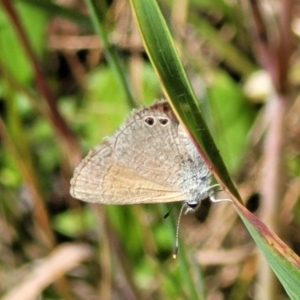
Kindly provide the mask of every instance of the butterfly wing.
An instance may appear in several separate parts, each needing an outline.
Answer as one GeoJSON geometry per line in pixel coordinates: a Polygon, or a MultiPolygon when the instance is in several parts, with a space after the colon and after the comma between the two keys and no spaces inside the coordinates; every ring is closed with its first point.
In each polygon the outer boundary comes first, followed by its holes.
{"type": "Polygon", "coordinates": [[[71,181],[71,195],[75,198],[89,202],[95,202],[109,204],[127,204],[150,203],[181,201],[183,200],[183,196],[180,192],[171,190],[170,188],[139,176],[134,170],[130,169],[123,165],[118,163],[112,156],[103,157],[103,152],[108,153],[109,149],[107,145],[101,145],[93,150],[88,155],[75,170],[73,178],[71,181]]]}
{"type": "Polygon", "coordinates": [[[186,195],[178,187],[177,183],[183,154],[178,137],[178,123],[166,102],[144,109],[135,111],[123,126],[111,137],[104,140],[101,145],[92,150],[76,169],[71,184],[71,193],[73,197],[86,201],[110,204],[129,204],[170,202],[186,200],[186,195]]]}

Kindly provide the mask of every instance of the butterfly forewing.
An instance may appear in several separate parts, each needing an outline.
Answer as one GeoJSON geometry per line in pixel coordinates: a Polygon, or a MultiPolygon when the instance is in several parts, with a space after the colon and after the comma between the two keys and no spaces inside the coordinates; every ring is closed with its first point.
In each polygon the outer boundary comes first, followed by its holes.
{"type": "Polygon", "coordinates": [[[135,111],[120,129],[112,136],[104,140],[101,145],[92,150],[76,169],[71,184],[71,193],[74,197],[85,201],[112,204],[128,204],[184,201],[187,197],[177,184],[182,161],[187,154],[186,150],[178,135],[178,122],[170,109],[168,105],[157,104],[149,108],[135,111]]]}

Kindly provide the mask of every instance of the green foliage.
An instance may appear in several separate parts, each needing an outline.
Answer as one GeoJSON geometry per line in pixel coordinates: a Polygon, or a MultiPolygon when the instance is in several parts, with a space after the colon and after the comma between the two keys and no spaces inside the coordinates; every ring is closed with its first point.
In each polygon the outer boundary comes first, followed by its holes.
{"type": "MultiPolygon", "coordinates": [[[[0,61],[5,62],[5,66],[16,80],[25,83],[31,81],[33,74],[29,62],[27,58],[22,50],[22,46],[19,39],[16,35],[13,27],[12,27],[7,15],[5,15],[4,11],[0,9],[0,29],[1,27],[0,44],[1,54],[0,61]]],[[[16,10],[20,16],[20,20],[32,47],[39,59],[41,58],[44,52],[46,27],[47,18],[45,14],[29,5],[25,2],[21,2],[16,5],[16,10]],[[30,18],[26,17],[30,15],[30,18]],[[39,24],[39,26],[35,25],[39,24]]]]}
{"type": "MultiPolygon", "coordinates": [[[[60,272],[60,267],[68,264],[75,254],[58,259],[56,272],[39,274],[54,275],[36,295],[44,299],[112,299],[116,298],[129,299],[205,299],[219,297],[226,299],[254,299],[253,291],[257,278],[252,255],[250,233],[259,249],[265,256],[284,288],[277,294],[283,299],[287,295],[295,300],[299,293],[299,260],[296,254],[271,233],[248,211],[235,203],[236,212],[222,203],[210,205],[203,201],[198,219],[191,215],[183,216],[179,233],[179,251],[177,260],[172,260],[172,250],[175,242],[177,217],[180,207],[176,206],[167,219],[162,218],[172,208],[166,205],[125,207],[87,205],[69,197],[69,181],[80,154],[84,155],[119,126],[133,106],[150,104],[156,99],[167,97],[181,120],[187,127],[216,174],[231,193],[239,197],[229,174],[238,176],[233,178],[241,184],[242,195],[249,197],[258,193],[257,189],[260,165],[261,139],[249,140],[249,135],[263,137],[268,131],[264,126],[258,126],[262,132],[253,132],[253,125],[259,121],[264,103],[254,103],[245,95],[243,86],[251,73],[262,67],[250,50],[254,43],[245,23],[251,14],[239,5],[223,1],[190,1],[181,27],[176,28],[175,2],[160,1],[167,22],[173,31],[171,36],[155,1],[131,1],[148,53],[148,58],[137,35],[129,4],[116,1],[109,4],[100,1],[86,0],[84,8],[70,1],[70,7],[65,7],[53,1],[43,0],[10,1],[2,0],[0,12],[0,210],[0,279],[0,296],[7,296],[12,290],[33,279],[36,267],[53,258],[65,243],[90,245],[94,252],[88,257],[79,257],[72,267],[60,272]],[[28,55],[25,41],[15,32],[17,22],[34,56],[28,55]],[[11,6],[17,17],[13,19],[7,5],[11,6]],[[33,59],[40,65],[36,69],[33,59]]],[[[294,182],[281,180],[287,188],[283,208],[276,218],[281,219],[282,232],[299,232],[299,192],[288,188],[296,186],[299,178],[297,106],[289,115],[287,138],[290,143],[286,153],[287,174],[294,182]]],[[[285,238],[298,250],[299,240],[296,233],[285,238]]],[[[177,14],[186,12],[183,7],[177,14]]]]}
{"type": "Polygon", "coordinates": [[[248,102],[240,89],[232,79],[224,72],[215,72],[211,83],[208,89],[210,111],[212,120],[218,120],[212,124],[212,130],[214,138],[227,167],[232,174],[239,169],[245,153],[247,145],[246,142],[249,129],[253,123],[256,113],[255,107],[248,102]]]}
{"type": "Polygon", "coordinates": [[[68,210],[61,213],[57,215],[53,218],[53,228],[59,233],[72,238],[77,238],[85,234],[90,230],[94,228],[94,224],[96,223],[96,219],[91,210],[86,207],[84,209],[72,210],[68,210]]]}

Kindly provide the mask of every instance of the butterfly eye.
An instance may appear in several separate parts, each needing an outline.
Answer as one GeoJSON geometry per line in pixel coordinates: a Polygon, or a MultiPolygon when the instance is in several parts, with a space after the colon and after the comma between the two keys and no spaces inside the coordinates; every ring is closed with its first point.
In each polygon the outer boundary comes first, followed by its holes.
{"type": "Polygon", "coordinates": [[[168,119],[164,118],[160,118],[159,121],[161,125],[167,125],[169,121],[168,119]]]}
{"type": "Polygon", "coordinates": [[[156,120],[152,117],[148,117],[144,120],[147,125],[152,126],[154,125],[155,121],[156,120]]]}

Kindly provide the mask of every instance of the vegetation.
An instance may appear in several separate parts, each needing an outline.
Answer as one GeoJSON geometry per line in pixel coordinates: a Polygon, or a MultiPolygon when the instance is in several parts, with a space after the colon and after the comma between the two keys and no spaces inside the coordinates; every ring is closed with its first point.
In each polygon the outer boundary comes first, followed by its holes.
{"type": "Polygon", "coordinates": [[[300,285],[299,233],[299,92],[299,4],[292,0],[270,2],[264,1],[180,1],[158,1],[164,17],[153,1],[100,1],[86,0],[84,4],[80,1],[17,0],[1,0],[0,21],[0,242],[0,295],[5,299],[101,299],[297,299],[300,285]],[[177,218],[181,205],[177,203],[167,219],[162,218],[171,209],[170,205],[109,206],[89,205],[69,196],[69,181],[75,167],[86,153],[119,126],[132,107],[150,103],[165,96],[201,148],[216,177],[226,191],[218,198],[232,198],[233,202],[211,203],[205,200],[195,215],[188,214],[182,218],[179,236],[180,246],[177,260],[172,258],[177,218]],[[220,152],[220,157],[201,116],[205,119],[220,152]],[[276,235],[289,244],[289,249],[276,235]]]}

